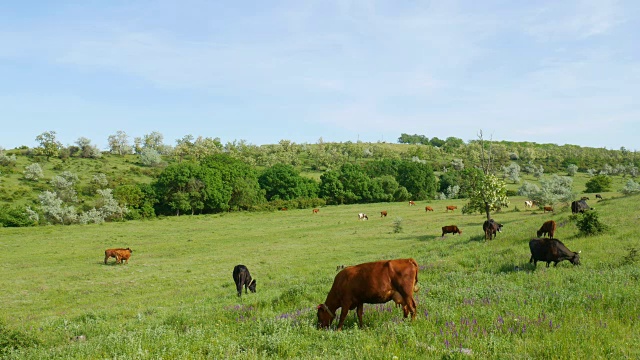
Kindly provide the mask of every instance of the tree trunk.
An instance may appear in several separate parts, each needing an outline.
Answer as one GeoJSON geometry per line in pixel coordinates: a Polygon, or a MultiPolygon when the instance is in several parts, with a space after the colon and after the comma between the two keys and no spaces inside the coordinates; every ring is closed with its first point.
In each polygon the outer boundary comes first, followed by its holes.
{"type": "Polygon", "coordinates": [[[490,205],[487,203],[485,203],[485,210],[487,218],[487,222],[488,221],[491,219],[490,212],[490,205]]]}

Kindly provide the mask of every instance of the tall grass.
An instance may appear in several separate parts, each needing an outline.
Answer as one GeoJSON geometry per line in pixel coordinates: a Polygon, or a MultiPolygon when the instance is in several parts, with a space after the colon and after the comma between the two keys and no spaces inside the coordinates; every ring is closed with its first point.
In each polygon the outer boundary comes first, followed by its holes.
{"type": "MultiPolygon", "coordinates": [[[[328,206],[315,215],[308,210],[255,213],[235,213],[96,225],[0,229],[0,295],[2,332],[25,340],[6,347],[0,356],[21,359],[46,358],[243,358],[355,358],[368,359],[464,357],[481,358],[639,358],[640,333],[640,268],[629,257],[630,249],[638,247],[637,196],[590,202],[610,229],[607,233],[581,238],[566,207],[551,214],[534,209],[505,210],[492,216],[505,227],[495,240],[485,241],[482,229],[483,216],[445,212],[445,205],[463,206],[462,200],[420,202],[411,208],[405,203],[328,206]],[[350,312],[342,332],[316,330],[315,306],[325,300],[338,265],[412,256],[420,264],[417,320],[407,321],[392,303],[365,306],[364,329],[358,329],[355,313],[350,312]],[[582,250],[580,267],[563,261],[556,268],[529,264],[528,242],[543,222],[553,218],[559,225],[555,235],[573,251],[582,250]],[[257,293],[237,297],[231,273],[236,264],[246,264],[257,281],[257,293]],[[131,247],[134,251],[128,265],[103,264],[104,248],[131,247]],[[387,209],[390,217],[358,221],[358,212],[375,213],[387,209]],[[440,236],[442,225],[458,224],[464,234],[440,236]],[[402,218],[402,232],[394,232],[393,218],[402,218]],[[423,206],[431,205],[436,211],[427,213],[423,206]]],[[[525,200],[513,197],[513,204],[525,200]]]]}

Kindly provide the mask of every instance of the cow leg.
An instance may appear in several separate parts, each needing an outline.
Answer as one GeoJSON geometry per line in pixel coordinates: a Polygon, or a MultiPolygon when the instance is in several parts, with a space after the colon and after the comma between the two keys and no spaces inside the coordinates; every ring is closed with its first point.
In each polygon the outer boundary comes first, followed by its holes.
{"type": "Polygon", "coordinates": [[[343,325],[348,313],[348,310],[349,306],[342,306],[341,309],[340,320],[339,318],[338,328],[337,328],[340,332],[342,329],[343,325]]]}
{"type": "Polygon", "coordinates": [[[106,266],[107,262],[107,261],[109,257],[108,255],[105,255],[104,263],[106,266]]]}
{"type": "Polygon", "coordinates": [[[116,255],[116,263],[120,264],[122,261],[121,257],[118,255],[116,255]]]}
{"type": "Polygon", "coordinates": [[[357,315],[359,323],[359,327],[362,328],[363,326],[363,318],[362,320],[363,312],[363,303],[360,303],[357,307],[357,315]]]}

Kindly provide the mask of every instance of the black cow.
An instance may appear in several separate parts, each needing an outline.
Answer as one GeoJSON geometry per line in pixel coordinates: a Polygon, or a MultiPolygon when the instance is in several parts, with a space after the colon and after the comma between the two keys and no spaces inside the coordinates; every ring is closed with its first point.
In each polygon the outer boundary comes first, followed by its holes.
{"type": "Polygon", "coordinates": [[[243,265],[236,265],[233,270],[233,278],[235,282],[237,290],[238,296],[240,297],[242,293],[242,287],[245,286],[245,293],[248,293],[247,289],[254,293],[256,292],[256,280],[252,278],[247,267],[243,265]]]}
{"type": "Polygon", "coordinates": [[[597,194],[596,193],[595,198],[602,200],[603,200],[603,196],[602,198],[601,194],[597,194]]]}
{"type": "Polygon", "coordinates": [[[581,213],[585,213],[583,212],[591,209],[588,205],[585,200],[580,200],[576,201],[571,202],[571,209],[573,214],[581,213]]]}
{"type": "Polygon", "coordinates": [[[497,232],[501,232],[503,225],[494,221],[494,219],[490,219],[490,220],[484,222],[483,224],[483,228],[485,235],[485,239],[489,238],[490,241],[493,237],[494,239],[497,234],[497,232]]]}
{"type": "Polygon", "coordinates": [[[556,239],[534,238],[529,243],[531,254],[530,263],[533,262],[536,267],[538,261],[543,261],[547,263],[548,268],[551,262],[554,262],[554,266],[557,266],[557,263],[568,259],[573,265],[580,265],[579,252],[570,251],[563,243],[556,239]]]}

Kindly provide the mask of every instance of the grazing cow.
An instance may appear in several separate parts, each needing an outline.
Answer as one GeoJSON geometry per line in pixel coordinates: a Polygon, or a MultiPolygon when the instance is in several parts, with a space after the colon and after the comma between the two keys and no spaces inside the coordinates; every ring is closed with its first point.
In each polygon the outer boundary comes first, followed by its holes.
{"type": "Polygon", "coordinates": [[[556,228],[556,222],[552,220],[551,220],[544,222],[540,229],[537,232],[537,236],[540,237],[545,236],[543,235],[547,234],[549,238],[553,238],[556,228]]]}
{"type": "Polygon", "coordinates": [[[435,210],[431,207],[430,206],[426,206],[425,209],[426,212],[430,211],[434,211],[435,210]]]}
{"type": "Polygon", "coordinates": [[[485,235],[485,241],[487,238],[490,240],[496,237],[497,233],[497,232],[501,232],[503,225],[494,221],[494,219],[490,219],[490,220],[484,222],[483,224],[483,228],[485,235]]]}
{"type": "Polygon", "coordinates": [[[596,199],[600,199],[603,200],[603,196],[602,198],[601,194],[596,194],[595,197],[596,199]]]}
{"type": "Polygon", "coordinates": [[[381,217],[386,217],[388,214],[386,210],[385,211],[381,211],[381,217]]]}
{"type": "Polygon", "coordinates": [[[416,318],[416,304],[412,294],[416,289],[419,268],[417,263],[413,258],[405,259],[385,260],[367,263],[346,267],[337,274],[325,301],[317,307],[318,328],[328,328],[336,316],[336,309],[341,308],[340,318],[337,329],[341,331],[349,310],[356,309],[360,327],[362,327],[363,304],[367,303],[372,304],[385,303],[391,300],[403,308],[404,315],[406,319],[410,313],[412,320],[416,318]]]}
{"type": "Polygon", "coordinates": [[[318,208],[314,208],[312,211],[314,215],[315,214],[319,212],[319,209],[318,208]]]}
{"type": "Polygon", "coordinates": [[[243,285],[246,293],[248,295],[248,290],[254,293],[256,292],[256,280],[252,278],[247,267],[243,265],[236,265],[233,270],[233,278],[236,285],[237,292],[237,296],[241,297],[243,285]]]}
{"type": "Polygon", "coordinates": [[[525,208],[532,208],[533,204],[533,201],[529,200],[525,201],[524,200],[525,208]]]}
{"type": "Polygon", "coordinates": [[[446,206],[446,212],[450,211],[449,210],[453,211],[458,208],[456,207],[458,206],[446,206]]]}
{"type": "Polygon", "coordinates": [[[288,210],[287,207],[283,207],[279,210],[283,211],[287,211],[288,210]]]}
{"type": "Polygon", "coordinates": [[[442,236],[443,238],[445,234],[450,233],[454,234],[455,235],[457,233],[461,235],[462,231],[455,225],[450,225],[448,226],[443,226],[442,229],[442,236]]]}
{"type": "Polygon", "coordinates": [[[579,200],[577,201],[573,201],[571,204],[571,209],[573,214],[582,213],[584,213],[584,211],[592,209],[588,205],[585,200],[579,200]]]}
{"type": "Polygon", "coordinates": [[[544,206],[543,209],[543,213],[549,212],[553,212],[553,210],[554,212],[553,207],[549,206],[544,206]]]}
{"type": "Polygon", "coordinates": [[[415,204],[415,202],[413,201],[409,201],[409,206],[414,206],[415,204]]]}
{"type": "Polygon", "coordinates": [[[359,220],[368,220],[368,218],[367,214],[363,213],[359,213],[358,216],[359,220]]]}
{"type": "Polygon", "coordinates": [[[580,265],[579,252],[570,251],[563,243],[556,239],[534,238],[529,243],[531,254],[530,263],[533,262],[536,267],[538,261],[543,261],[547,263],[548,268],[551,262],[554,262],[554,266],[557,266],[557,263],[568,259],[573,265],[580,265]]]}
{"type": "Polygon", "coordinates": [[[589,197],[583,196],[582,198],[581,196],[581,200],[590,200],[589,197]]]}
{"type": "Polygon", "coordinates": [[[111,249],[106,249],[105,252],[104,264],[107,264],[107,260],[111,257],[117,258],[116,259],[116,263],[120,264],[124,259],[125,263],[125,264],[129,262],[129,259],[131,255],[132,251],[130,248],[115,248],[111,249]]]}

